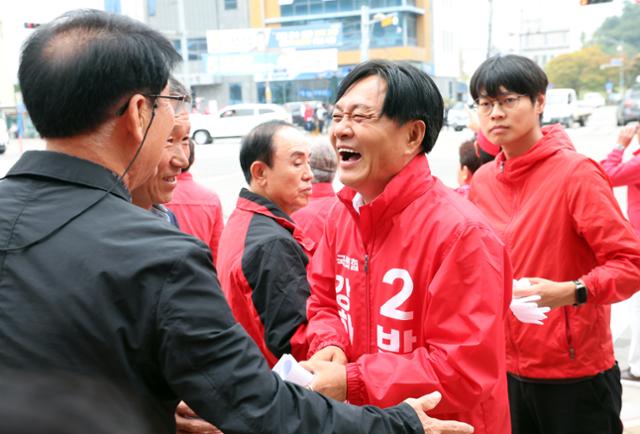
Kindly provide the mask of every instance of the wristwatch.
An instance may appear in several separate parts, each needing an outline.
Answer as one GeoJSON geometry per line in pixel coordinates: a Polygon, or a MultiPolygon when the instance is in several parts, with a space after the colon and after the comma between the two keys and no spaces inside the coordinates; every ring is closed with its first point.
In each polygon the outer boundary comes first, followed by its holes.
{"type": "Polygon", "coordinates": [[[573,305],[576,306],[586,303],[587,299],[587,288],[582,281],[578,280],[576,280],[572,282],[576,285],[575,292],[575,301],[573,305]]]}

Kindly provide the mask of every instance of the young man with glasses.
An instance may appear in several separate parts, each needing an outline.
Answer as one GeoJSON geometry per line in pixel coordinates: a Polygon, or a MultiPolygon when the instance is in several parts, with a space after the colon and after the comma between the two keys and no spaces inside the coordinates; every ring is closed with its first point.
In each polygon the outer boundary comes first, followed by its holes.
{"type": "Polygon", "coordinates": [[[474,426],[477,434],[507,434],[510,430],[504,352],[504,319],[511,297],[511,275],[506,250],[485,219],[472,204],[436,179],[430,172],[426,155],[434,146],[443,123],[443,102],[439,91],[427,74],[408,64],[377,60],[358,65],[345,77],[339,88],[329,135],[338,156],[338,175],[345,188],[338,193],[339,203],[332,207],[319,246],[313,257],[310,276],[311,292],[307,309],[311,359],[303,364],[317,374],[311,387],[331,397],[357,404],[394,405],[412,394],[437,389],[444,395],[438,416],[466,421],[474,426]]]}
{"type": "Polygon", "coordinates": [[[470,82],[471,93],[477,105],[480,127],[486,138],[503,149],[494,162],[484,165],[474,175],[469,197],[485,214],[509,249],[515,278],[528,278],[532,285],[514,291],[514,296],[540,295],[539,305],[552,307],[543,325],[533,325],[520,322],[510,314],[507,319],[507,362],[510,404],[513,429],[515,434],[622,433],[620,372],[615,361],[609,324],[611,304],[631,296],[640,285],[640,242],[621,213],[605,174],[598,164],[575,151],[568,136],[559,124],[541,128],[540,119],[545,106],[546,74],[534,62],[521,56],[508,55],[489,58],[475,72],[470,82]]]}

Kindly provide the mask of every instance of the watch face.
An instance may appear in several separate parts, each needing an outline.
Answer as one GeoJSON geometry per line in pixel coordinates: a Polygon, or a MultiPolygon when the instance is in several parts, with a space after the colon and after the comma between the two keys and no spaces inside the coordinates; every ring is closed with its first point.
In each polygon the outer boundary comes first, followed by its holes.
{"type": "Polygon", "coordinates": [[[576,284],[576,303],[574,304],[579,305],[585,303],[587,300],[587,290],[585,285],[581,282],[577,281],[576,284]]]}

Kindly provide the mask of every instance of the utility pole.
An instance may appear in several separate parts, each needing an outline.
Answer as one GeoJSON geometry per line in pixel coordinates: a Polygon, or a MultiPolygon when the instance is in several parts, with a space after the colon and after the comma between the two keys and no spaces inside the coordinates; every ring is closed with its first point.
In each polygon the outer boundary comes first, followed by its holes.
{"type": "Polygon", "coordinates": [[[178,23],[181,45],[182,50],[181,51],[183,60],[182,65],[183,83],[186,88],[191,91],[190,79],[189,74],[189,53],[187,39],[187,35],[185,18],[184,7],[184,0],[177,0],[178,23]]]}
{"type": "Polygon", "coordinates": [[[369,7],[366,5],[361,5],[361,33],[360,56],[360,62],[365,62],[368,58],[368,52],[370,41],[370,26],[369,7]]]}
{"type": "Polygon", "coordinates": [[[488,58],[491,56],[492,52],[492,30],[493,8],[493,0],[488,0],[489,2],[489,10],[488,31],[487,53],[486,57],[488,58]]]}

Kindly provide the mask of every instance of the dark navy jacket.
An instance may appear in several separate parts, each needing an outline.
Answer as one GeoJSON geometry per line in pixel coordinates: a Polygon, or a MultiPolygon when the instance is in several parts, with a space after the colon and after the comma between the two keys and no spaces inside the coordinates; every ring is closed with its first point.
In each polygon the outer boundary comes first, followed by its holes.
{"type": "Polygon", "coordinates": [[[25,153],[0,183],[0,376],[5,369],[45,372],[59,371],[105,379],[127,387],[153,410],[168,434],[175,431],[173,411],[180,398],[187,402],[198,414],[227,433],[316,433],[423,432],[416,414],[406,404],[385,410],[347,406],[279,380],[269,369],[255,344],[235,321],[220,289],[206,245],[161,221],[147,211],[132,205],[126,188],[111,171],[93,163],[55,152],[34,151],[25,153]]]}

